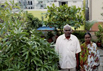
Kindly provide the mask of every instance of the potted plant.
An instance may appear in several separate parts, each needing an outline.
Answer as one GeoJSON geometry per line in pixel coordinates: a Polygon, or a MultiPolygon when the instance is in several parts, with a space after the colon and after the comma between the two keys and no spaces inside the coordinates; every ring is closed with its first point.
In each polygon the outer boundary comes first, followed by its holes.
{"type": "Polygon", "coordinates": [[[98,39],[97,43],[97,46],[100,47],[102,46],[103,48],[103,25],[99,25],[98,27],[99,31],[95,32],[96,37],[97,35],[97,41],[98,39]]]}

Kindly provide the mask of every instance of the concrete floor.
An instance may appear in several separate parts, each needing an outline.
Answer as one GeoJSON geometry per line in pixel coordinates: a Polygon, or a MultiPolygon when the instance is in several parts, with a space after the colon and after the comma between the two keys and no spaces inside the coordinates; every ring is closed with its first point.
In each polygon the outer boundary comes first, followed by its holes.
{"type": "Polygon", "coordinates": [[[100,63],[99,70],[97,71],[103,71],[103,48],[98,48],[98,49],[100,53],[100,63]]]}

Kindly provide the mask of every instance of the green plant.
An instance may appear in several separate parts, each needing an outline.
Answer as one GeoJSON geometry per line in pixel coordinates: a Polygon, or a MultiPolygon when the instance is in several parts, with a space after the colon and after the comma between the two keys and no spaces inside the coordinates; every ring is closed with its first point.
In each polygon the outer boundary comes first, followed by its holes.
{"type": "Polygon", "coordinates": [[[103,45],[103,22],[102,24],[98,26],[99,31],[95,32],[95,36],[96,35],[99,43],[100,41],[103,45]]]}
{"type": "Polygon", "coordinates": [[[93,38],[92,40],[91,38],[92,42],[98,43],[97,42],[98,40],[93,38]]]}
{"type": "Polygon", "coordinates": [[[69,6],[65,5],[62,5],[64,6],[56,7],[53,3],[52,7],[49,7],[48,5],[47,9],[48,9],[46,14],[46,18],[48,18],[47,22],[48,22],[46,25],[55,27],[56,29],[60,29],[61,34],[62,32],[63,26],[67,24],[71,25],[72,26],[76,29],[80,27],[82,24],[83,26],[84,19],[82,15],[81,14],[81,8],[76,8],[76,6],[67,7],[69,6]]]}
{"type": "Polygon", "coordinates": [[[86,31],[90,31],[90,29],[93,25],[94,23],[95,25],[96,21],[86,21],[85,24],[85,29],[86,31]]]}
{"type": "Polygon", "coordinates": [[[77,35],[77,37],[80,41],[82,44],[84,41],[84,39],[85,31],[83,31],[79,32],[81,31],[75,31],[71,34],[74,34],[76,37],[77,35]]]}
{"type": "Polygon", "coordinates": [[[25,31],[27,30],[25,29],[27,25],[27,12],[25,12],[21,10],[17,13],[12,13],[12,7],[13,9],[15,4],[13,1],[13,3],[11,1],[11,4],[13,4],[14,5],[10,5],[7,2],[3,4],[6,6],[3,8],[0,7],[0,20],[1,18],[4,22],[0,24],[0,38],[1,36],[0,45],[0,50],[1,48],[0,57],[0,71],[58,71],[57,66],[58,68],[57,64],[58,60],[58,56],[55,52],[53,48],[52,50],[50,47],[50,44],[45,40],[44,39],[39,37],[37,33],[35,35],[35,32],[38,32],[32,29],[29,33],[25,31]],[[29,35],[30,34],[32,35],[29,35]]]}
{"type": "Polygon", "coordinates": [[[38,37],[33,34],[29,38],[25,36],[28,34],[24,32],[21,31],[23,30],[19,30],[19,32],[15,31],[14,32],[12,31],[10,35],[6,36],[6,38],[2,40],[3,44],[1,44],[2,49],[2,53],[0,53],[0,69],[3,70],[8,70],[6,71],[13,70],[28,71],[43,71],[41,70],[46,71],[50,71],[57,70],[56,66],[57,67],[58,56],[55,54],[54,49],[52,49],[50,48],[50,44],[44,40],[39,37],[38,37]]]}
{"type": "Polygon", "coordinates": [[[27,12],[27,18],[28,22],[27,20],[26,30],[29,32],[31,31],[29,30],[36,29],[42,26],[42,22],[37,18],[32,15],[32,14],[27,12]]]}
{"type": "Polygon", "coordinates": [[[49,39],[53,37],[55,35],[51,32],[53,31],[49,31],[48,33],[47,31],[47,39],[49,39]]]}
{"type": "Polygon", "coordinates": [[[85,19],[85,15],[86,7],[86,0],[83,0],[83,12],[82,10],[84,17],[85,19]]]}
{"type": "Polygon", "coordinates": [[[27,25],[30,25],[31,28],[35,28],[36,29],[42,26],[42,22],[37,18],[32,15],[33,14],[29,13],[27,15],[28,21],[27,25]]]}

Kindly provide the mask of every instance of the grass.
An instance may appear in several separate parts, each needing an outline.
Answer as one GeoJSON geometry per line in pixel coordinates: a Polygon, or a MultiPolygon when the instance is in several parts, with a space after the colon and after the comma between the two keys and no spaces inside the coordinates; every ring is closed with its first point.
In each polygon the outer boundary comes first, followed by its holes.
{"type": "MultiPolygon", "coordinates": [[[[75,30],[84,30],[84,25],[83,26],[79,26],[81,27],[75,30]]],[[[74,30],[74,27],[71,28],[74,30]]]]}
{"type": "Polygon", "coordinates": [[[38,19],[42,20],[42,17],[43,15],[44,21],[47,20],[45,17],[44,13],[46,13],[46,11],[28,11],[28,13],[30,13],[35,17],[40,18],[38,19]]]}

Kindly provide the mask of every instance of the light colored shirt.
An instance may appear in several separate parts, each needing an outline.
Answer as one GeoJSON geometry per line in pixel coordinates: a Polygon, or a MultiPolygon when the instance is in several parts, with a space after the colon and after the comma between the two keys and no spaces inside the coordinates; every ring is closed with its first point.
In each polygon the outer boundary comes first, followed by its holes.
{"type": "Polygon", "coordinates": [[[79,41],[76,36],[75,36],[71,34],[70,38],[68,39],[67,40],[64,34],[60,36],[59,36],[56,41],[55,50],[59,55],[60,59],[59,57],[59,62],[62,69],[72,68],[76,67],[76,58],[75,54],[80,52],[81,50],[79,41]]]}

